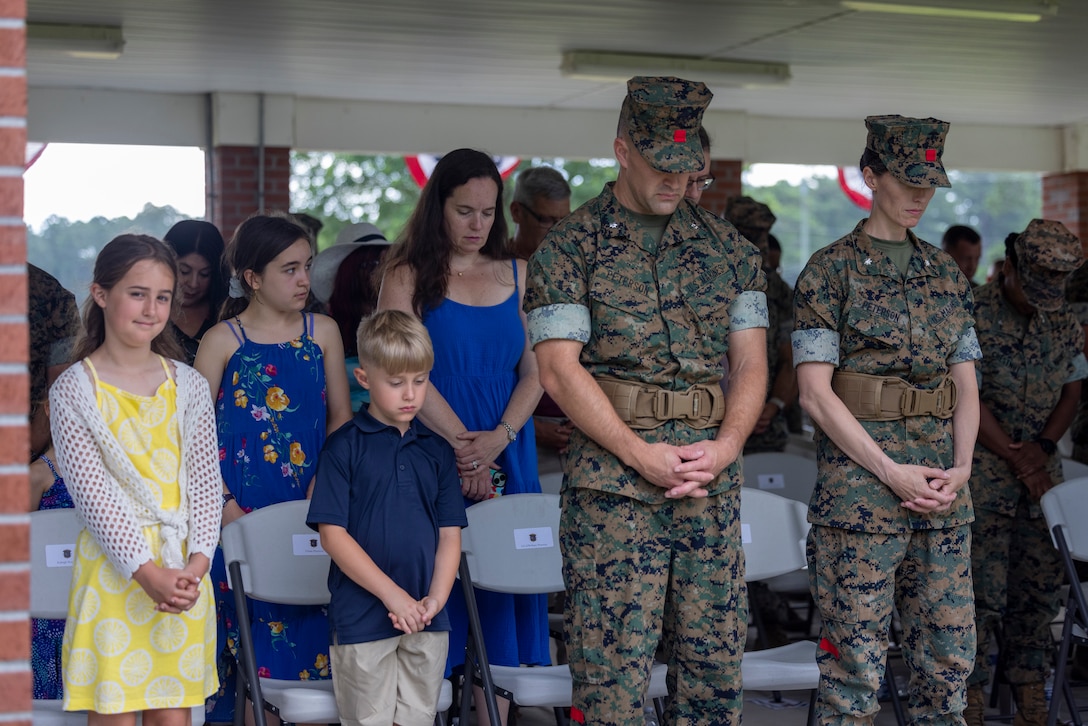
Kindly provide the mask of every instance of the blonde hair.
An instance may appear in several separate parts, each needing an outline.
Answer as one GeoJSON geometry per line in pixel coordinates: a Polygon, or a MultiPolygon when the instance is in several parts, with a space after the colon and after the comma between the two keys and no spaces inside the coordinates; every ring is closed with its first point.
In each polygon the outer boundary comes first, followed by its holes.
{"type": "Polygon", "coordinates": [[[362,319],[357,331],[357,346],[361,367],[376,366],[393,375],[409,372],[430,371],[435,360],[430,337],[424,325],[414,316],[398,310],[385,310],[362,319]]]}

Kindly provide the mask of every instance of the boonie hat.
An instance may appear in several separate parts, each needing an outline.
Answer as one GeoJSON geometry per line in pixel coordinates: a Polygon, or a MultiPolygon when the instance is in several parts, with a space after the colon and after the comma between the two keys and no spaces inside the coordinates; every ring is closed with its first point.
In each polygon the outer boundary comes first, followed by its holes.
{"type": "Polygon", "coordinates": [[[768,234],[776,219],[768,206],[747,196],[738,196],[727,199],[723,217],[734,225],[743,236],[760,248],[761,253],[766,254],[768,241],[768,234]]]}
{"type": "Polygon", "coordinates": [[[343,228],[337,236],[335,244],[318,253],[313,260],[310,272],[310,280],[311,290],[316,298],[322,302],[327,304],[333,290],[333,286],[339,267],[348,255],[363,246],[387,246],[391,244],[373,223],[355,223],[343,228]]]}
{"type": "Polygon", "coordinates": [[[1022,234],[1018,236],[1013,244],[1017,259],[1017,271],[1027,301],[1036,308],[1045,311],[1055,311],[1063,305],[1066,279],[1085,262],[1081,242],[1060,221],[1033,219],[1022,234]]]}
{"type": "Polygon", "coordinates": [[[629,80],[627,86],[628,91],[621,110],[621,119],[625,121],[632,143],[651,167],[661,172],[674,173],[699,172],[705,163],[698,135],[703,113],[713,96],[705,84],[672,77],[648,77],[638,76],[629,80]]]}
{"type": "Polygon", "coordinates": [[[949,124],[934,118],[917,119],[894,115],[868,116],[865,121],[868,132],[866,147],[877,154],[892,175],[901,182],[914,187],[951,187],[942,162],[944,142],[949,129],[949,124]]]}

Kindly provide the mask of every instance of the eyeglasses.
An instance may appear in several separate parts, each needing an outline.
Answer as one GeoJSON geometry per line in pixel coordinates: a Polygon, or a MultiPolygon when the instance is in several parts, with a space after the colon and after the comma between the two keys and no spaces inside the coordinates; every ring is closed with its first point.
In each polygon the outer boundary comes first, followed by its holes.
{"type": "Polygon", "coordinates": [[[687,184],[688,188],[693,187],[699,191],[705,191],[713,185],[715,178],[711,176],[699,178],[692,178],[688,180],[687,184]]]}
{"type": "Polygon", "coordinates": [[[531,217],[542,227],[546,229],[550,229],[563,219],[561,218],[540,215],[526,204],[521,204],[522,209],[528,212],[531,217]]]}

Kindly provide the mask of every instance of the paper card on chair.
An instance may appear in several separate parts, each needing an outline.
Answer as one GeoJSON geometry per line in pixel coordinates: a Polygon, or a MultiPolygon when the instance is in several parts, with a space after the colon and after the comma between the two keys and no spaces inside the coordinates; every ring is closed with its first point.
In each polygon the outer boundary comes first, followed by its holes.
{"type": "Polygon", "coordinates": [[[784,474],[760,474],[758,477],[758,488],[762,490],[775,489],[785,489],[784,474]]]}
{"type": "Polygon", "coordinates": [[[47,567],[73,567],[74,562],[75,544],[56,544],[45,546],[45,561],[47,567]]]}
{"type": "Polygon", "coordinates": [[[311,534],[296,534],[292,536],[293,544],[293,554],[296,556],[321,556],[327,554],[322,547],[320,541],[320,536],[316,533],[311,534]]]}
{"type": "Polygon", "coordinates": [[[747,523],[742,523],[741,526],[742,544],[748,544],[752,543],[751,525],[747,523]]]}
{"type": "Polygon", "coordinates": [[[540,528],[523,528],[514,530],[515,544],[515,549],[551,548],[554,544],[551,527],[542,527],[540,528]]]}

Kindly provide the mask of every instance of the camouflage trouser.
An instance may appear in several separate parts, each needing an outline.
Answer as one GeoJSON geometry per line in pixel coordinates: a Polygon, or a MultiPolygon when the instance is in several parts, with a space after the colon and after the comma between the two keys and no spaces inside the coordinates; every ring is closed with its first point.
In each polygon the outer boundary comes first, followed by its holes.
{"type": "Polygon", "coordinates": [[[653,657],[663,630],[668,641],[670,701],[664,722],[681,726],[707,725],[726,726],[740,724],[742,703],[740,664],[746,638],[747,612],[739,522],[739,489],[705,499],[684,499],[651,505],[618,495],[570,487],[563,492],[560,535],[567,592],[565,616],[569,660],[574,683],[573,704],[592,726],[642,726],[642,705],[653,657]]]}
{"type": "Polygon", "coordinates": [[[888,634],[894,608],[898,610],[903,629],[903,655],[910,670],[909,709],[913,724],[963,724],[966,680],[972,668],[975,651],[974,616],[970,566],[970,530],[965,526],[887,535],[813,526],[809,534],[807,552],[812,591],[824,624],[817,659],[821,674],[816,713],[820,724],[871,724],[880,707],[876,695],[884,673],[888,634]]]}
{"type": "Polygon", "coordinates": [[[1001,659],[1008,682],[1014,684],[1039,683],[1044,682],[1053,661],[1054,644],[1048,625],[1058,614],[1061,604],[1060,590],[1064,582],[1063,566],[1042,517],[1029,518],[1027,502],[1022,501],[1013,517],[976,508],[972,532],[972,563],[979,648],[974,671],[969,680],[970,684],[986,683],[991,676],[987,655],[989,639],[1000,624],[1002,648],[1001,659]]]}

